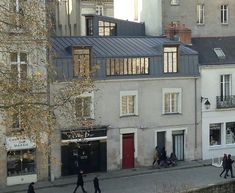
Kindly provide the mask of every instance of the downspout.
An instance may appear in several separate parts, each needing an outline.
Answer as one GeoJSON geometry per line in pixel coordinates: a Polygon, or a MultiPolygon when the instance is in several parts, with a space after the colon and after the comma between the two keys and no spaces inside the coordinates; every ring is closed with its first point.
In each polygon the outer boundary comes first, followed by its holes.
{"type": "Polygon", "coordinates": [[[194,122],[195,130],[195,151],[197,148],[197,139],[198,141],[197,135],[198,133],[197,128],[198,130],[197,125],[197,120],[198,122],[197,118],[198,120],[197,113],[197,81],[196,83],[197,79],[195,77],[194,83],[195,93],[194,91],[195,95],[194,98],[196,99],[194,101],[195,105],[194,103],[195,107],[195,124],[194,122]]]}

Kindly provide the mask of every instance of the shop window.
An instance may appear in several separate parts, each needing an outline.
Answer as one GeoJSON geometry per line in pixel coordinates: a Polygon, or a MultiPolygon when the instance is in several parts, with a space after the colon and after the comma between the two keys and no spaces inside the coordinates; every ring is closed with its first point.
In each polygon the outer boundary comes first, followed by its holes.
{"type": "Polygon", "coordinates": [[[210,136],[209,143],[210,141],[210,146],[219,145],[221,145],[221,123],[218,123],[214,124],[210,124],[210,130],[209,134],[210,132],[210,136]]]}
{"type": "Polygon", "coordinates": [[[7,154],[7,174],[8,176],[12,176],[23,175],[32,174],[36,172],[35,169],[36,169],[35,166],[36,159],[35,158],[35,149],[31,149],[29,150],[10,151],[7,154]]]}
{"type": "Polygon", "coordinates": [[[235,143],[235,122],[230,122],[226,123],[226,144],[231,144],[235,143]]]}
{"type": "Polygon", "coordinates": [[[73,48],[73,71],[74,77],[76,77],[80,76],[81,77],[85,77],[89,76],[90,70],[91,61],[90,56],[90,48],[86,47],[77,47],[73,48]]]}

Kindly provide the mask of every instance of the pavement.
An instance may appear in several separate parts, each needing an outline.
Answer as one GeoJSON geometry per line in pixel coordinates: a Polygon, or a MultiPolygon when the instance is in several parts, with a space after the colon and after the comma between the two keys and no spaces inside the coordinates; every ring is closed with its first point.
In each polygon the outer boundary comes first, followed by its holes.
{"type": "MultiPolygon", "coordinates": [[[[148,167],[143,167],[130,169],[120,170],[110,171],[102,173],[95,173],[87,174],[84,178],[84,183],[91,183],[95,175],[99,175],[100,182],[103,181],[107,181],[116,179],[137,176],[135,177],[154,174],[163,175],[160,173],[170,173],[174,171],[180,170],[180,171],[193,168],[196,169],[198,168],[211,166],[211,161],[209,160],[198,160],[196,161],[178,161],[177,166],[165,168],[161,168],[161,169],[150,166],[148,167]]],[[[48,181],[40,181],[35,183],[35,188],[36,192],[37,192],[44,189],[49,189],[63,187],[73,185],[73,187],[76,182],[76,176],[71,176],[67,177],[63,177],[56,179],[52,182],[48,181]]],[[[21,185],[17,185],[0,188],[0,193],[14,193],[27,192],[27,188],[28,184],[25,184],[21,185]]]]}

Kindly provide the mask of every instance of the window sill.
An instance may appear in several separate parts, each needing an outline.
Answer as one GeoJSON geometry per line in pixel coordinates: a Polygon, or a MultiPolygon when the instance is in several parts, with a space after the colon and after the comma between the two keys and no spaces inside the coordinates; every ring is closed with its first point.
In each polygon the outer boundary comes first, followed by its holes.
{"type": "Polygon", "coordinates": [[[221,23],[222,26],[228,26],[230,24],[226,23],[221,23]]]}
{"type": "Polygon", "coordinates": [[[205,23],[197,23],[197,26],[205,26],[205,23]]]}
{"type": "Polygon", "coordinates": [[[181,4],[177,3],[171,3],[171,6],[179,6],[181,4]]]}
{"type": "Polygon", "coordinates": [[[131,117],[137,117],[139,116],[135,114],[133,115],[120,115],[120,118],[131,117]]]}
{"type": "Polygon", "coordinates": [[[178,113],[180,112],[176,113],[163,113],[163,115],[182,115],[182,113],[178,113]]]}

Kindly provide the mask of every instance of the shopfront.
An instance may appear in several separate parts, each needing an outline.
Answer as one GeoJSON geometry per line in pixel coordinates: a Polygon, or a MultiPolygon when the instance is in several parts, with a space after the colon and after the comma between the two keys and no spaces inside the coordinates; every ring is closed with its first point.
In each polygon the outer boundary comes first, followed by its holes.
{"type": "Polygon", "coordinates": [[[28,139],[19,138],[15,137],[7,137],[6,139],[7,161],[7,185],[11,185],[28,183],[37,181],[36,166],[36,148],[34,143],[28,139]]]}
{"type": "Polygon", "coordinates": [[[63,131],[61,136],[62,140],[61,155],[62,166],[61,170],[62,172],[62,176],[73,175],[77,173],[77,169],[78,167],[86,173],[105,171],[107,170],[107,149],[106,145],[107,135],[107,130],[106,126],[101,128],[91,130],[85,134],[84,138],[81,138],[81,130],[72,130],[63,131]]]}

